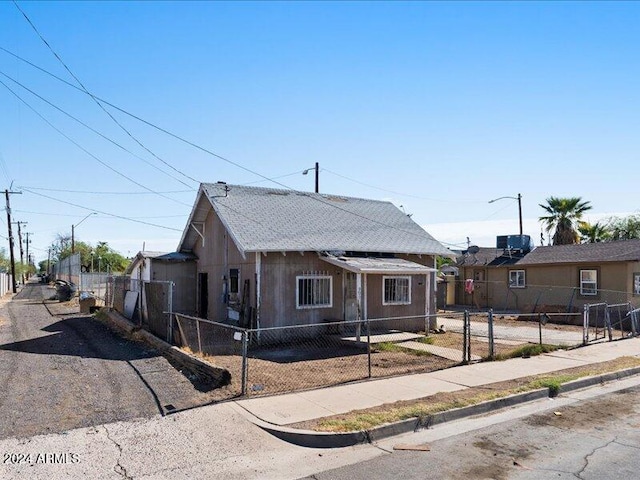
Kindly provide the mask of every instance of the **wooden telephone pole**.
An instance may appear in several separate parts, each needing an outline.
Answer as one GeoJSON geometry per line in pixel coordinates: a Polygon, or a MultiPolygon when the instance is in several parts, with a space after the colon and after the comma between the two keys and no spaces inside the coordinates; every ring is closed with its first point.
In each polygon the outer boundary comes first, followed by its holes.
{"type": "Polygon", "coordinates": [[[11,213],[10,202],[9,194],[20,194],[23,192],[16,192],[10,191],[6,188],[5,193],[6,205],[7,221],[9,242],[10,258],[11,267],[12,283],[12,291],[14,294],[17,293],[16,277],[15,270],[14,243],[14,239],[12,231],[11,213]]]}

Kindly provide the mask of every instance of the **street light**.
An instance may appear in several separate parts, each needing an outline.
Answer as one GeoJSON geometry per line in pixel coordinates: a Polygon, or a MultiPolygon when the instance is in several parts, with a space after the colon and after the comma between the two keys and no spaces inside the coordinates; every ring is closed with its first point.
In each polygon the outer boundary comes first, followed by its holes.
{"type": "Polygon", "coordinates": [[[518,201],[519,215],[519,222],[520,234],[522,237],[523,233],[522,213],[521,198],[522,198],[520,193],[518,193],[517,197],[505,196],[494,199],[489,201],[488,203],[493,203],[499,200],[504,199],[513,199],[518,201]]]}
{"type": "Polygon", "coordinates": [[[75,244],[74,231],[76,226],[78,226],[84,221],[92,215],[96,215],[96,212],[91,212],[81,220],[81,221],[74,225],[72,225],[71,244],[71,253],[74,254],[75,252],[75,244]]]}
{"type": "Polygon", "coordinates": [[[307,175],[310,170],[315,170],[315,193],[319,193],[319,163],[315,161],[315,167],[310,168],[303,171],[302,173],[303,175],[307,175]]]}

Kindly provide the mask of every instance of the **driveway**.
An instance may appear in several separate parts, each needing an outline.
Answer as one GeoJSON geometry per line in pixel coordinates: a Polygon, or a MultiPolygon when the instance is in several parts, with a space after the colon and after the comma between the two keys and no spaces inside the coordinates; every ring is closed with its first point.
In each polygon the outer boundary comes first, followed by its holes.
{"type": "Polygon", "coordinates": [[[45,285],[29,283],[12,299],[6,295],[0,302],[0,408],[7,414],[0,416],[0,438],[12,436],[23,437],[122,420],[162,415],[168,412],[204,404],[210,401],[206,392],[201,392],[181,373],[174,368],[156,351],[140,343],[126,340],[115,334],[92,317],[75,314],[52,315],[42,300],[52,297],[54,290],[45,285]]]}

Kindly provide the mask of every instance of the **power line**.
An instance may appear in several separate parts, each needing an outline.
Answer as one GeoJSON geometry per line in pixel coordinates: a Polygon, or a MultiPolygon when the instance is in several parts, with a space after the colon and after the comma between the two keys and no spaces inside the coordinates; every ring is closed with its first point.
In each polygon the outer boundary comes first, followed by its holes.
{"type": "Polygon", "coordinates": [[[16,7],[22,14],[31,27],[51,52],[78,84],[81,88],[83,92],[90,96],[100,109],[106,113],[111,119],[119,127],[133,140],[141,147],[159,161],[186,178],[196,183],[200,183],[199,181],[189,176],[177,169],[172,165],[161,158],[152,151],[141,142],[108,111],[104,107],[100,102],[98,98],[91,93],[74,73],[70,69],[38,30],[36,27],[26,14],[19,6],[15,0],[12,1],[16,7]]]}
{"type": "Polygon", "coordinates": [[[266,181],[269,181],[289,190],[293,189],[268,177],[250,169],[240,164],[222,156],[185,138],[171,132],[128,111],[100,97],[91,94],[79,87],[17,55],[2,47],[0,49],[5,52],[65,84],[70,87],[90,96],[101,103],[108,106],[142,123],[207,154],[259,177],[266,181]]]}
{"type": "Polygon", "coordinates": [[[118,215],[92,208],[90,208],[70,202],[62,200],[43,194],[32,191],[27,189],[23,189],[24,191],[32,194],[38,196],[42,197],[85,210],[95,212],[109,217],[116,218],[159,228],[175,231],[182,232],[182,230],[171,227],[166,226],[143,221],[134,219],[134,218],[118,215]]]}
{"type": "MultiPolygon", "coordinates": [[[[94,98],[102,103],[111,107],[151,127],[201,151],[255,175],[265,180],[276,184],[290,191],[295,191],[291,187],[268,177],[211,151],[210,150],[154,124],[115,105],[99,97],[95,96],[94,98]]],[[[404,230],[347,210],[331,202],[323,200],[321,197],[311,196],[310,198],[331,207],[374,223],[388,227],[411,235],[418,236],[418,233],[404,230]]],[[[25,60],[9,51],[4,48],[0,47],[0,49],[38,69],[77,90],[89,95],[89,93],[52,73],[25,60]]]]}
{"type": "Polygon", "coordinates": [[[25,186],[21,186],[17,188],[23,188],[27,189],[36,190],[68,193],[81,194],[111,195],[145,195],[156,194],[160,193],[165,194],[191,193],[198,192],[195,189],[158,192],[153,191],[151,192],[147,191],[139,192],[105,191],[86,191],[80,190],[58,189],[47,188],[39,187],[25,186]]]}
{"type": "Polygon", "coordinates": [[[143,162],[153,168],[163,173],[173,179],[188,187],[191,186],[167,172],[140,156],[125,147],[114,140],[108,137],[86,123],[61,108],[15,79],[0,70],[0,74],[49,105],[63,114],[91,131],[97,135],[143,162]]]}
{"type": "Polygon", "coordinates": [[[449,203],[481,203],[481,201],[476,201],[468,200],[468,201],[444,199],[440,198],[432,198],[409,194],[395,191],[368,184],[352,178],[332,171],[323,167],[322,172],[328,173],[347,180],[360,185],[381,191],[389,193],[396,195],[418,199],[422,200],[442,202],[449,203]]]}
{"type": "MultiPolygon", "coordinates": [[[[42,212],[23,210],[12,209],[12,211],[22,213],[41,215],[57,217],[78,217],[78,215],[70,214],[66,214],[46,212],[42,212]]],[[[170,215],[148,216],[144,216],[128,217],[134,219],[158,219],[186,217],[184,214],[178,214],[176,215],[170,215]]],[[[98,215],[93,218],[111,218],[109,217],[103,217],[98,215]]]]}
{"type": "Polygon", "coordinates": [[[0,152],[0,166],[5,177],[7,181],[7,185],[11,183],[9,172],[3,155],[1,151],[0,152]]]}
{"type": "Polygon", "coordinates": [[[112,167],[95,155],[83,147],[78,143],[55,126],[27,102],[23,99],[5,83],[0,79],[0,83],[6,88],[24,104],[46,123],[52,128],[81,150],[104,166],[118,175],[128,180],[138,186],[142,188],[174,202],[184,205],[189,206],[189,205],[157,192],[136,181],[112,167]]]}

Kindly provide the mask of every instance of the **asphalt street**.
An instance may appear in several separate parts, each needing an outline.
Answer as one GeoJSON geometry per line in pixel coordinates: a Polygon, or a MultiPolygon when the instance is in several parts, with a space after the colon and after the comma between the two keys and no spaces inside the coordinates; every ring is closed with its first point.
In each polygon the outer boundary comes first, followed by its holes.
{"type": "Polygon", "coordinates": [[[628,388],[608,391],[598,387],[584,391],[578,391],[556,399],[544,400],[478,419],[471,419],[404,436],[388,439],[376,445],[384,454],[370,460],[308,476],[306,480],[370,480],[395,478],[429,480],[460,480],[483,479],[509,480],[558,479],[606,480],[637,477],[640,470],[640,378],[612,383],[609,388],[627,384],[628,388]],[[426,448],[422,451],[398,450],[395,448],[426,448]]]}

